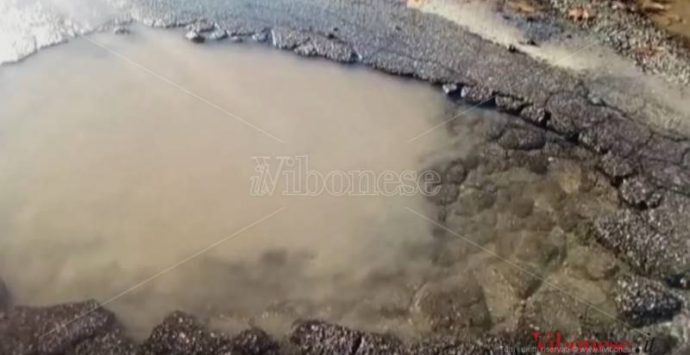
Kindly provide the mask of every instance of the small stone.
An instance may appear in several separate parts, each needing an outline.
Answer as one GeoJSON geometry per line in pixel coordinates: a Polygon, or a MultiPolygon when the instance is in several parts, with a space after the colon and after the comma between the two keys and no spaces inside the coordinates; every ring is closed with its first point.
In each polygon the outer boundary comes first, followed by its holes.
{"type": "Polygon", "coordinates": [[[486,123],[481,133],[485,137],[487,141],[493,141],[497,140],[501,137],[504,132],[506,128],[506,123],[501,120],[486,120],[486,123]]]}
{"type": "Polygon", "coordinates": [[[219,349],[229,347],[230,341],[213,332],[208,329],[195,317],[185,313],[177,311],[172,313],[165,318],[163,322],[154,328],[149,337],[142,346],[145,351],[153,354],[162,355],[198,355],[215,354],[219,349]]]}
{"type": "Polygon", "coordinates": [[[538,44],[535,39],[529,38],[528,40],[524,42],[526,44],[532,46],[538,46],[538,44]]]}
{"type": "Polygon", "coordinates": [[[198,32],[193,30],[189,30],[185,35],[185,38],[190,41],[196,43],[202,43],[205,41],[205,37],[198,32]]]}
{"type": "Polygon", "coordinates": [[[258,32],[253,34],[251,37],[254,41],[262,43],[267,41],[269,36],[267,32],[263,31],[262,32],[258,32]]]}
{"type": "Polygon", "coordinates": [[[209,21],[204,19],[195,22],[186,26],[186,29],[190,31],[194,31],[198,33],[210,32],[214,30],[216,28],[215,23],[209,21]]]}
{"type": "Polygon", "coordinates": [[[579,191],[583,183],[583,178],[584,174],[582,165],[572,160],[566,159],[551,159],[550,166],[552,175],[559,184],[561,188],[566,194],[571,195],[575,194],[579,191]]]}
{"type": "MultiPolygon", "coordinates": [[[[662,355],[671,354],[674,347],[676,347],[678,343],[678,339],[668,334],[663,334],[663,333],[653,337],[649,340],[649,344],[646,349],[649,355],[662,355]]],[[[678,355],[690,353],[690,351],[681,351],[674,353],[678,355]]]]}
{"type": "Polygon", "coordinates": [[[478,85],[476,86],[466,86],[462,87],[460,95],[463,99],[469,103],[474,104],[489,104],[492,100],[494,96],[492,91],[489,89],[478,85]]]}
{"type": "Polygon", "coordinates": [[[602,253],[590,253],[587,257],[587,263],[585,266],[587,274],[592,280],[598,280],[607,279],[613,275],[618,269],[617,265],[614,258],[609,255],[602,253]]]}
{"type": "Polygon", "coordinates": [[[589,102],[595,105],[603,105],[604,103],[603,99],[601,97],[594,95],[590,93],[587,98],[588,98],[589,102]]]}
{"type": "Polygon", "coordinates": [[[524,119],[535,124],[541,125],[545,124],[547,118],[547,114],[544,108],[532,105],[526,107],[520,112],[520,116],[524,119]]]}
{"type": "Polygon", "coordinates": [[[505,149],[518,150],[534,150],[543,147],[546,142],[543,132],[538,131],[534,129],[518,128],[508,128],[498,140],[498,144],[505,149]]]}
{"type": "Polygon", "coordinates": [[[117,27],[113,28],[113,33],[117,35],[125,35],[130,33],[129,29],[127,27],[121,26],[115,26],[117,27]]]}
{"type": "Polygon", "coordinates": [[[218,29],[212,32],[208,35],[208,39],[217,41],[220,40],[226,39],[228,36],[228,34],[226,30],[220,29],[218,29]]]}
{"type": "Polygon", "coordinates": [[[599,162],[598,166],[605,174],[611,178],[615,179],[622,178],[629,176],[633,174],[635,170],[633,164],[629,160],[621,158],[611,152],[607,152],[602,158],[599,162]]]}
{"type": "Polygon", "coordinates": [[[507,96],[497,95],[495,99],[496,105],[499,109],[509,113],[515,113],[519,112],[521,108],[525,106],[524,101],[507,96]]]}
{"type": "Polygon", "coordinates": [[[412,309],[414,321],[424,327],[429,326],[432,331],[452,335],[461,334],[469,329],[476,329],[487,330],[491,325],[491,318],[487,307],[482,289],[474,276],[468,273],[429,283],[420,289],[416,296],[412,309]]]}
{"type": "Polygon", "coordinates": [[[457,93],[459,89],[459,86],[455,83],[449,83],[442,85],[442,89],[445,94],[449,96],[453,95],[457,93]]]}

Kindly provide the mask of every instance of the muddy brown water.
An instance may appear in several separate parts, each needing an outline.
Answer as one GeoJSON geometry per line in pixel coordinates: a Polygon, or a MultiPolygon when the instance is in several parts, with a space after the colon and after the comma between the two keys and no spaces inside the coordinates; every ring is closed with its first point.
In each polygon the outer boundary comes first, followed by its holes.
{"type": "Polygon", "coordinates": [[[431,239],[428,222],[409,213],[405,206],[426,213],[430,207],[421,196],[284,196],[279,193],[259,197],[250,195],[251,178],[256,174],[254,156],[308,156],[310,168],[326,173],[333,170],[413,171],[448,141],[446,130],[439,128],[410,143],[408,139],[433,128],[448,107],[444,97],[427,85],[319,60],[310,60],[252,45],[195,45],[183,39],[180,33],[139,30],[128,36],[103,34],[46,50],[21,63],[0,69],[0,272],[19,303],[40,305],[94,298],[107,303],[135,336],[143,336],[168,312],[177,309],[214,316],[220,326],[242,328],[252,323],[280,332],[298,316],[317,316],[371,328],[405,331],[406,323],[363,320],[355,306],[362,298],[399,304],[396,287],[374,291],[365,282],[374,275],[407,275],[397,286],[412,289],[428,268],[428,260],[414,252],[431,239]]]}
{"type": "Polygon", "coordinates": [[[365,330],[394,333],[408,340],[432,332],[465,336],[517,331],[522,321],[574,333],[590,324],[609,325],[613,317],[610,280],[619,268],[612,255],[581,243],[587,232],[587,221],[616,207],[616,195],[600,174],[580,162],[575,148],[496,111],[453,105],[429,85],[315,59],[306,59],[253,44],[208,43],[201,47],[183,39],[180,32],[137,29],[129,35],[100,34],[46,50],[19,64],[0,68],[0,273],[20,304],[42,305],[96,298],[114,311],[132,336],[141,339],[169,312],[180,309],[201,317],[215,328],[232,333],[253,325],[283,336],[297,318],[318,318],[365,330]],[[308,157],[309,170],[325,175],[331,172],[372,173],[378,177],[418,172],[432,165],[445,175],[445,196],[428,200],[419,193],[393,193],[381,188],[373,194],[314,193],[309,196],[284,194],[287,175],[279,175],[275,191],[256,197],[256,176],[265,168],[275,175],[280,157],[308,157]],[[533,138],[530,147],[520,147],[521,137],[533,138]],[[267,166],[256,166],[257,157],[269,158],[267,166]]]}

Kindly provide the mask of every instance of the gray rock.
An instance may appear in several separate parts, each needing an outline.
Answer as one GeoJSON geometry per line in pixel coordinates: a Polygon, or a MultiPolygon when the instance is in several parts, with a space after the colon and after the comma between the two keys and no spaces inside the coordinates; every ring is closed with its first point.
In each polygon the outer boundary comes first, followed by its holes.
{"type": "Polygon", "coordinates": [[[546,142],[544,133],[535,129],[519,128],[508,128],[498,140],[499,145],[505,149],[520,150],[533,150],[542,148],[546,142]]]}
{"type": "Polygon", "coordinates": [[[650,337],[646,340],[642,349],[646,351],[650,355],[664,355],[671,354],[674,349],[678,344],[678,339],[668,334],[662,334],[664,333],[650,337]]]}
{"type": "Polygon", "coordinates": [[[220,334],[209,330],[193,316],[177,311],[167,316],[162,323],[155,327],[149,337],[142,346],[143,350],[151,354],[162,355],[204,355],[213,354],[229,345],[231,341],[220,334]]]}
{"type": "Polygon", "coordinates": [[[222,40],[228,38],[228,34],[226,30],[220,29],[218,29],[213,31],[208,34],[208,39],[217,41],[222,40]]]}
{"type": "Polygon", "coordinates": [[[499,139],[505,131],[507,126],[507,122],[503,120],[486,120],[486,129],[482,132],[482,136],[486,137],[487,141],[494,141],[499,139]]]}
{"type": "Polygon", "coordinates": [[[318,34],[303,32],[281,27],[271,29],[270,34],[273,46],[280,49],[289,50],[293,51],[299,55],[308,57],[321,56],[338,62],[349,63],[355,61],[357,56],[352,47],[341,41],[339,41],[333,37],[323,36],[318,34]]]}
{"type": "Polygon", "coordinates": [[[542,271],[535,264],[529,263],[521,263],[513,258],[509,260],[509,263],[501,264],[498,268],[499,272],[505,280],[507,280],[510,286],[514,291],[517,296],[521,299],[527,299],[539,289],[545,276],[542,271]]]}
{"type": "Polygon", "coordinates": [[[593,253],[588,255],[587,262],[585,266],[586,271],[588,276],[593,280],[598,280],[607,279],[614,275],[618,268],[615,259],[611,258],[610,256],[603,253],[593,253]]]}
{"type": "Polygon", "coordinates": [[[328,354],[341,355],[354,355],[357,349],[363,335],[361,332],[349,329],[348,328],[315,320],[296,321],[290,336],[290,341],[296,345],[302,354],[307,355],[324,355],[328,354]]]}
{"type": "Polygon", "coordinates": [[[618,115],[611,115],[605,120],[594,127],[586,130],[579,135],[579,142],[585,146],[599,153],[608,152],[620,157],[629,157],[636,150],[647,143],[651,135],[651,133],[649,129],[618,115]]]}
{"type": "Polygon", "coordinates": [[[519,218],[526,218],[532,214],[534,207],[534,200],[529,197],[525,196],[521,197],[512,198],[508,204],[508,211],[514,215],[519,218]]]}
{"type": "Polygon", "coordinates": [[[635,172],[634,164],[631,160],[622,158],[608,151],[600,160],[598,165],[601,170],[608,176],[613,179],[618,179],[630,176],[635,172]]]}
{"type": "Polygon", "coordinates": [[[550,118],[547,124],[548,127],[567,137],[571,137],[577,135],[595,125],[601,121],[606,119],[607,115],[606,109],[602,107],[590,104],[587,99],[579,95],[571,93],[559,93],[551,97],[547,103],[546,108],[551,114],[550,118]]]}
{"type": "Polygon", "coordinates": [[[293,50],[302,44],[308,42],[310,39],[310,35],[304,32],[296,31],[286,28],[276,27],[278,28],[272,28],[270,32],[273,46],[280,49],[293,50]]]}
{"type": "Polygon", "coordinates": [[[516,114],[520,112],[523,107],[527,104],[522,100],[502,95],[496,95],[495,101],[497,108],[501,110],[512,114],[516,114]]]}
{"type": "Polygon", "coordinates": [[[295,52],[300,55],[307,56],[322,56],[333,61],[344,63],[352,63],[357,61],[359,57],[351,45],[340,41],[322,36],[312,36],[309,42],[302,45],[296,48],[295,52]]]}
{"type": "Polygon", "coordinates": [[[473,216],[483,211],[492,207],[496,201],[496,194],[489,191],[474,189],[466,189],[458,198],[456,203],[452,205],[451,211],[451,215],[455,215],[469,217],[473,216]]]}
{"type": "Polygon", "coordinates": [[[658,192],[656,187],[649,182],[646,178],[639,176],[624,179],[619,189],[621,198],[626,202],[632,206],[640,208],[655,207],[661,202],[661,194],[658,192]]]}
{"type": "Polygon", "coordinates": [[[102,308],[96,301],[88,301],[45,307],[36,307],[16,306],[7,311],[0,319],[0,354],[7,355],[34,355],[63,354],[81,343],[104,333],[111,331],[115,325],[115,318],[113,314],[102,308]]]}
{"type": "Polygon", "coordinates": [[[686,195],[690,195],[690,169],[671,163],[653,160],[643,160],[642,165],[650,180],[659,186],[686,195]]]}
{"type": "Polygon", "coordinates": [[[616,306],[621,317],[626,320],[633,326],[638,327],[652,324],[670,319],[682,309],[682,301],[677,297],[668,291],[661,283],[644,278],[632,275],[625,275],[618,280],[614,291],[616,306]]]}
{"type": "Polygon", "coordinates": [[[491,320],[482,289],[474,276],[468,273],[428,283],[420,289],[415,297],[412,309],[415,322],[423,327],[428,326],[434,333],[441,334],[459,335],[469,331],[481,331],[489,329],[491,325],[491,320]]]}
{"type": "Polygon", "coordinates": [[[520,112],[520,116],[524,119],[528,121],[538,125],[542,125],[546,123],[548,116],[546,110],[542,107],[535,106],[533,105],[529,105],[520,112]]]}
{"type": "Polygon", "coordinates": [[[314,320],[305,320],[296,322],[289,340],[298,346],[300,354],[309,355],[481,355],[485,354],[500,355],[508,355],[512,353],[515,343],[503,338],[483,336],[473,341],[466,341],[451,337],[437,336],[425,339],[408,347],[397,338],[391,335],[363,332],[336,325],[314,320]]]}
{"type": "Polygon", "coordinates": [[[644,214],[645,220],[654,230],[666,236],[668,246],[668,250],[673,250],[664,254],[666,256],[664,266],[656,275],[664,279],[670,286],[687,289],[690,289],[690,242],[690,221],[687,217],[690,213],[690,197],[672,193],[667,191],[660,205],[656,208],[647,210],[644,214]]]}
{"type": "Polygon", "coordinates": [[[252,34],[251,38],[256,42],[258,42],[260,43],[268,41],[269,37],[269,35],[268,33],[264,31],[262,31],[252,34]]]}
{"type": "Polygon", "coordinates": [[[459,189],[457,185],[451,184],[443,184],[437,186],[436,193],[431,194],[428,198],[429,200],[438,205],[447,205],[451,204],[456,201],[459,194],[459,189]]]}
{"type": "Polygon", "coordinates": [[[454,83],[448,83],[442,85],[442,90],[446,95],[450,96],[454,95],[459,91],[459,87],[458,84],[454,83]]]}
{"type": "Polygon", "coordinates": [[[630,265],[638,272],[645,275],[657,276],[664,279],[672,275],[677,275],[688,265],[687,256],[687,248],[682,245],[669,234],[661,233],[650,225],[641,214],[627,209],[599,218],[595,223],[595,236],[602,245],[611,250],[630,265]]]}
{"type": "Polygon", "coordinates": [[[125,35],[130,33],[129,29],[127,27],[121,26],[117,26],[113,28],[112,32],[117,35],[125,35]]]}
{"type": "Polygon", "coordinates": [[[281,354],[279,344],[265,332],[258,328],[252,328],[243,331],[233,338],[231,343],[222,345],[218,351],[214,354],[218,355],[277,355],[281,354]]]}
{"type": "Polygon", "coordinates": [[[582,325],[580,321],[580,315],[584,313],[586,306],[572,297],[563,293],[564,292],[545,287],[528,299],[521,324],[521,329],[531,329],[545,331],[556,330],[569,337],[577,337],[582,331],[582,325]]]}
{"type": "Polygon", "coordinates": [[[547,157],[542,154],[528,154],[526,161],[526,167],[532,172],[539,175],[544,175],[548,172],[549,168],[549,162],[547,157]]]}
{"type": "Polygon", "coordinates": [[[407,354],[411,355],[403,343],[403,342],[391,335],[385,335],[370,333],[364,333],[361,338],[359,345],[353,355],[403,355],[407,354]]]}
{"type": "Polygon", "coordinates": [[[688,143],[671,139],[654,133],[645,146],[640,151],[638,155],[644,159],[648,159],[667,162],[674,165],[682,165],[684,156],[688,147],[688,143]]]}
{"type": "Polygon", "coordinates": [[[467,169],[465,168],[463,160],[459,159],[453,161],[448,164],[445,170],[444,177],[443,177],[445,182],[458,185],[462,183],[465,179],[467,175],[467,169]]]}
{"type": "Polygon", "coordinates": [[[202,33],[209,32],[213,31],[216,27],[215,23],[207,20],[206,19],[203,19],[196,21],[193,23],[186,26],[187,31],[193,31],[198,33],[202,33]]]}
{"type": "Polygon", "coordinates": [[[65,353],[64,355],[139,355],[140,353],[133,341],[124,336],[122,332],[119,328],[116,328],[111,331],[106,332],[81,342],[76,346],[65,353]]]}
{"type": "Polygon", "coordinates": [[[198,32],[193,30],[189,30],[185,35],[185,38],[190,41],[196,43],[202,43],[205,41],[205,37],[198,32]]]}
{"type": "Polygon", "coordinates": [[[493,92],[489,89],[478,85],[476,86],[468,86],[470,85],[462,87],[460,95],[462,99],[463,99],[469,103],[478,105],[480,104],[484,105],[488,105],[492,101],[494,96],[493,92]]]}

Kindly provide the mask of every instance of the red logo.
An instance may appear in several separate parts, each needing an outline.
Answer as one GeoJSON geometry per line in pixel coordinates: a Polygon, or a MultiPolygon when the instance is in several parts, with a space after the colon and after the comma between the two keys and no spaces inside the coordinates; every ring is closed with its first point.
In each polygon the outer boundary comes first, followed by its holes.
{"type": "Polygon", "coordinates": [[[585,339],[569,341],[563,339],[560,332],[547,332],[543,334],[539,332],[533,332],[532,336],[537,344],[537,348],[540,352],[559,353],[625,353],[632,352],[635,348],[632,342],[626,340],[622,341],[585,339]]]}

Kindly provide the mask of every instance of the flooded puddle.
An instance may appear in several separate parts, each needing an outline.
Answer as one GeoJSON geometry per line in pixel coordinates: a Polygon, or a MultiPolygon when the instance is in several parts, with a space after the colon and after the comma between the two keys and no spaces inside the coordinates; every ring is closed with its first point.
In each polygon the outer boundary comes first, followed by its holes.
{"type": "Polygon", "coordinates": [[[252,192],[252,180],[259,171],[256,158],[307,157],[310,170],[327,173],[333,170],[419,171],[428,156],[447,142],[446,131],[438,128],[411,143],[408,139],[432,128],[448,106],[444,98],[427,85],[317,60],[306,61],[292,55],[253,46],[195,46],[176,33],[139,30],[128,36],[100,35],[47,50],[22,63],[0,68],[0,273],[20,304],[48,304],[94,298],[107,303],[135,336],[144,336],[165,314],[177,309],[214,317],[221,326],[243,328],[252,323],[278,332],[300,316],[314,316],[377,329],[390,329],[385,318],[366,319],[361,300],[404,307],[429,265],[422,247],[431,241],[429,222],[411,215],[405,207],[427,213],[429,204],[420,196],[335,196],[329,192],[308,196],[285,196],[280,189],[261,197],[252,192]],[[391,279],[372,288],[372,278],[391,279]]]}
{"type": "Polygon", "coordinates": [[[23,63],[2,68],[0,78],[0,272],[19,303],[41,305],[95,298],[117,314],[132,335],[141,339],[172,310],[183,310],[204,318],[215,328],[232,333],[253,325],[282,336],[297,318],[317,318],[370,331],[391,332],[408,339],[429,333],[459,336],[511,333],[534,326],[576,334],[580,331],[607,329],[615,320],[611,286],[621,266],[610,253],[593,244],[589,221],[615,209],[618,197],[608,181],[591,164],[589,153],[548,132],[492,110],[453,104],[428,85],[318,60],[310,60],[252,45],[191,44],[180,33],[137,29],[129,36],[97,35],[41,52],[23,63]],[[442,193],[427,199],[415,184],[428,166],[441,178],[431,185],[442,193]]]}

